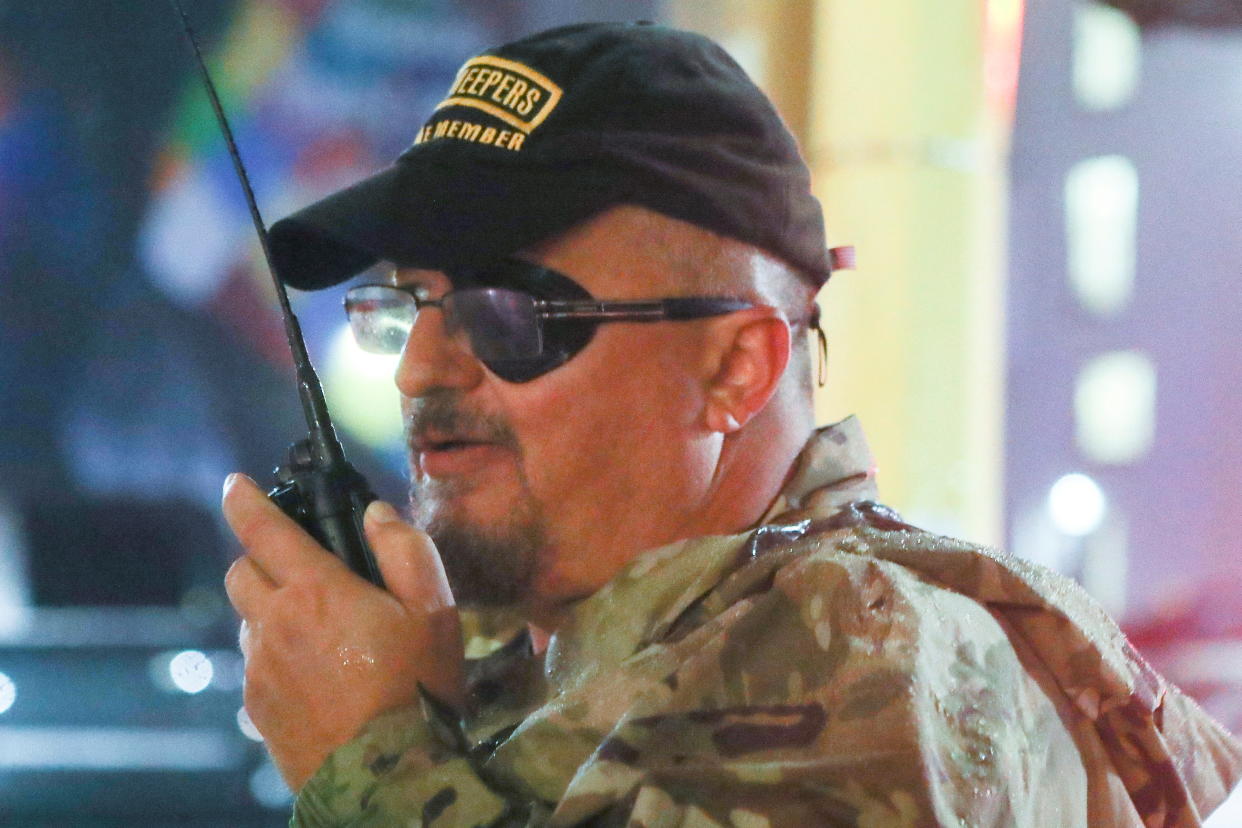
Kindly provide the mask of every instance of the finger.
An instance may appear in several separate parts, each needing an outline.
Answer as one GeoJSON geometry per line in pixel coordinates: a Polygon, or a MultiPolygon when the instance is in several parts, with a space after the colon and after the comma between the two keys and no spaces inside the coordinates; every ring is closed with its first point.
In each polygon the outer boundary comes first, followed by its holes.
{"type": "Polygon", "coordinates": [[[408,608],[420,614],[428,615],[455,604],[439,554],[430,538],[424,533],[403,522],[394,507],[378,499],[369,505],[364,516],[364,530],[382,574],[388,591],[408,608]]]}
{"type": "Polygon", "coordinates": [[[231,604],[243,618],[255,617],[274,589],[275,584],[248,555],[242,555],[231,565],[225,576],[225,588],[231,604]]]}
{"type": "Polygon", "coordinates": [[[234,473],[226,479],[222,502],[224,515],[231,529],[254,562],[278,587],[311,569],[321,571],[325,568],[345,568],[342,562],[325,550],[295,522],[277,507],[249,477],[234,473]]]}

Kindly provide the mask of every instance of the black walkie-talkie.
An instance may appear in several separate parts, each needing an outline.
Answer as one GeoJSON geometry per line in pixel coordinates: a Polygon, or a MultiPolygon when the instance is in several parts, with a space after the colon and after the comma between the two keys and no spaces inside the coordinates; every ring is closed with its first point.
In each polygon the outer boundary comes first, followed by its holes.
{"type": "Polygon", "coordinates": [[[367,506],[375,497],[364,478],[346,459],[330,419],[322,389],[308,355],[298,321],[291,308],[285,286],[277,270],[270,249],[268,235],[232,132],[187,16],[177,0],[170,0],[181,22],[243,190],[278,297],[288,342],[295,366],[299,395],[308,428],[308,437],[291,445],[286,463],[276,468],[276,485],[267,496],[327,549],[339,557],[356,573],[383,588],[383,580],[363,532],[362,517],[367,506]]]}

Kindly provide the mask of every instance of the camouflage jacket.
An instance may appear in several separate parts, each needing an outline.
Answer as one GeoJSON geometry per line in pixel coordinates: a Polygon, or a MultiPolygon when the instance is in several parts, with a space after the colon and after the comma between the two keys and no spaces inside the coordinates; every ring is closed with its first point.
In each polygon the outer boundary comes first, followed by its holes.
{"type": "Polygon", "coordinates": [[[1188,698],[1148,667],[1103,612],[1072,582],[1017,558],[912,528],[875,503],[871,459],[853,419],[819,431],[800,456],[795,474],[757,531],[688,540],[639,555],[602,590],[578,604],[540,657],[523,637],[471,665],[471,713],[461,722],[432,700],[379,717],[330,757],[299,795],[292,824],[300,826],[632,825],[637,826],[1197,826],[1242,775],[1242,747],[1188,698]]]}

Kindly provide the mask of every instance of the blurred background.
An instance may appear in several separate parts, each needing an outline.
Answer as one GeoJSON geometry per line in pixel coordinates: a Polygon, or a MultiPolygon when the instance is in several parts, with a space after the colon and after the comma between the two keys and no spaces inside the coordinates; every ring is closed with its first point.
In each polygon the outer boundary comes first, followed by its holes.
{"type": "MultiPolygon", "coordinates": [[[[925,527],[997,545],[1075,576],[1122,622],[1142,651],[1236,732],[1242,732],[1242,316],[1237,279],[1242,242],[1242,13],[1230,0],[1042,0],[878,0],[627,0],[196,0],[188,3],[268,221],[385,165],[409,143],[465,58],[484,47],[562,22],[643,17],[701,31],[720,40],[776,100],[810,161],[833,243],[858,246],[859,270],[837,276],[821,295],[830,346],[828,381],[817,404],[821,423],[858,413],[874,444],[884,499],[925,527]]],[[[244,203],[175,19],[166,3],[116,0],[0,0],[0,823],[7,825],[284,825],[291,800],[240,707],[241,662],[220,580],[235,551],[218,514],[219,485],[230,470],[265,479],[303,429],[280,325],[244,203]]],[[[384,498],[401,500],[405,485],[392,363],[357,353],[346,335],[338,291],[292,297],[350,455],[384,498]]],[[[1242,825],[1237,796],[1212,824],[1242,825]]]]}

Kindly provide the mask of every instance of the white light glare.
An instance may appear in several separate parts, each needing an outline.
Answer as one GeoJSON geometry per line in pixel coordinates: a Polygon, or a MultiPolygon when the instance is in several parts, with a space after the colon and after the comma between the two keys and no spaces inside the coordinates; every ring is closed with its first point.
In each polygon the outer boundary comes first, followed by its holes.
{"type": "Polygon", "coordinates": [[[16,689],[15,684],[10,677],[3,673],[0,673],[0,714],[7,712],[14,704],[16,697],[16,689]]]}
{"type": "Polygon", "coordinates": [[[1075,433],[1077,444],[1085,456],[1096,463],[1120,464],[1133,463],[1148,453],[1154,441],[1157,411],[1157,368],[1149,357],[1139,351],[1113,351],[1096,355],[1085,364],[1077,377],[1074,397],[1075,433]]]}
{"type": "Polygon", "coordinates": [[[364,351],[357,345],[349,326],[346,322],[332,338],[321,376],[334,421],[371,447],[391,446],[400,441],[402,430],[400,412],[400,396],[393,379],[400,357],[396,355],[380,355],[364,351]]]}
{"type": "Polygon", "coordinates": [[[1057,529],[1067,535],[1078,537],[1086,536],[1096,530],[1102,522],[1106,508],[1105,496],[1097,483],[1085,474],[1072,473],[1063,476],[1054,483],[1048,494],[1048,507],[1051,518],[1057,529]]]}
{"type": "Polygon", "coordinates": [[[176,654],[169,662],[169,674],[174,685],[180,690],[188,694],[195,694],[200,692],[210,684],[213,677],[214,669],[211,661],[204,653],[194,650],[187,650],[176,654]]]}
{"type": "Polygon", "coordinates": [[[1088,110],[1101,111],[1115,110],[1129,103],[1138,87],[1142,54],[1142,39],[1140,30],[1134,19],[1124,12],[1097,2],[1074,4],[1074,41],[1072,71],[1073,88],[1079,103],[1088,110]]]}
{"type": "Polygon", "coordinates": [[[1107,155],[1081,159],[1068,171],[1065,183],[1065,209],[1068,276],[1077,297],[1086,309],[1106,318],[1123,311],[1132,296],[1135,276],[1137,219],[1140,190],[1137,168],[1130,158],[1120,155],[1107,155]]]}
{"type": "Polygon", "coordinates": [[[244,706],[238,709],[236,716],[236,720],[239,728],[246,738],[256,742],[263,742],[264,738],[253,722],[244,706]]]}

